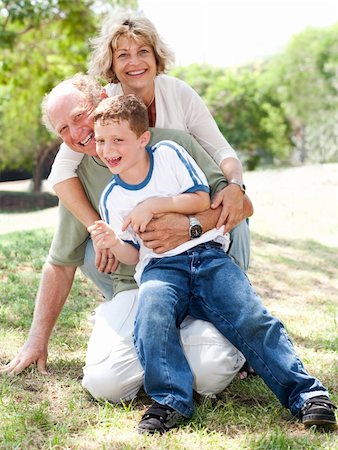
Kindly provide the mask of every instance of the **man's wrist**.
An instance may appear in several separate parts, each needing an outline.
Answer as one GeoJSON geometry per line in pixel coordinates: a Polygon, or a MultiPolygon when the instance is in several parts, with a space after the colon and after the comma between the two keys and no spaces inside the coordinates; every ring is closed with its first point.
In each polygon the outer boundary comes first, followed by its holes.
{"type": "Polygon", "coordinates": [[[194,216],[189,216],[189,233],[190,239],[194,239],[199,237],[203,234],[203,230],[201,222],[194,216]]]}
{"type": "Polygon", "coordinates": [[[204,233],[213,229],[216,225],[222,209],[220,205],[219,207],[215,208],[211,208],[203,212],[199,213],[194,216],[195,217],[200,221],[204,233]]]}

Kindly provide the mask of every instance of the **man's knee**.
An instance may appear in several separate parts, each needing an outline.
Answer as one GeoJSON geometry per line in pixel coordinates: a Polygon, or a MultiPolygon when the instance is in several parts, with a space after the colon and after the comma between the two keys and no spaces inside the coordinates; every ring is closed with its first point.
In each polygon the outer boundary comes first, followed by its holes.
{"type": "Polygon", "coordinates": [[[220,393],[229,385],[245,362],[245,359],[239,351],[233,347],[228,349],[223,347],[211,346],[206,345],[204,348],[200,349],[198,357],[197,359],[195,354],[192,358],[191,368],[194,374],[194,390],[202,395],[214,395],[220,393]]]}
{"type": "Polygon", "coordinates": [[[244,356],[209,322],[194,319],[188,316],[183,322],[181,326],[181,339],[184,351],[194,376],[194,389],[199,393],[203,395],[214,395],[224,390],[231,382],[245,362],[244,356]]]}
{"type": "Polygon", "coordinates": [[[83,387],[96,399],[103,399],[114,403],[118,403],[122,400],[127,401],[133,399],[137,394],[143,382],[143,370],[137,358],[132,360],[124,361],[117,361],[112,364],[108,359],[100,363],[85,366],[83,370],[84,376],[82,383],[83,387]]]}

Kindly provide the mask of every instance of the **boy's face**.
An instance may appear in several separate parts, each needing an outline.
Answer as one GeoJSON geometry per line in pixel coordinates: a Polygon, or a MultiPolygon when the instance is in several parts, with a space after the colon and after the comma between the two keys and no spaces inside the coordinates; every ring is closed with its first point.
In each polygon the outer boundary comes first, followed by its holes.
{"type": "Polygon", "coordinates": [[[137,167],[145,161],[145,154],[144,150],[150,139],[150,132],[146,131],[139,137],[131,130],[128,121],[113,122],[103,126],[98,120],[94,125],[96,144],[96,151],[99,156],[113,174],[123,175],[124,173],[134,169],[137,171],[137,167]]]}
{"type": "Polygon", "coordinates": [[[94,108],[88,101],[85,94],[77,89],[73,86],[69,86],[63,92],[56,95],[50,100],[50,104],[48,110],[48,115],[50,120],[53,125],[55,130],[59,136],[69,147],[75,151],[87,154],[91,156],[96,156],[96,146],[93,127],[93,114],[94,108]]]}

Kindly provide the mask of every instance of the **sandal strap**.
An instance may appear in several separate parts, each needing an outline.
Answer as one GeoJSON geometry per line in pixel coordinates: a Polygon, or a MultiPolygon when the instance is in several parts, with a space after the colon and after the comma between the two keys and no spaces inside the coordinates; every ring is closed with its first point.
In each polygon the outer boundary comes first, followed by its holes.
{"type": "Polygon", "coordinates": [[[333,410],[337,409],[337,406],[334,404],[332,402],[328,397],[322,396],[319,396],[308,399],[307,401],[306,401],[303,408],[304,408],[304,412],[308,410],[312,405],[325,406],[323,407],[327,406],[331,408],[333,410]]]}

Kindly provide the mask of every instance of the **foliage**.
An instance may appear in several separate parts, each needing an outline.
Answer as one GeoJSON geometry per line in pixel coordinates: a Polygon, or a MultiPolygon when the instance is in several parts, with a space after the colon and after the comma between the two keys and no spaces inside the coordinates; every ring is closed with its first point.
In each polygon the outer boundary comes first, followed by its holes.
{"type": "MultiPolygon", "coordinates": [[[[309,29],[295,36],[283,52],[263,64],[227,69],[195,64],[188,67],[178,67],[172,70],[172,74],[187,81],[205,100],[225,137],[239,152],[250,169],[263,162],[288,162],[295,148],[300,161],[325,162],[338,161],[338,130],[337,125],[338,103],[338,25],[321,29],[309,29]]],[[[89,48],[89,38],[97,34],[101,18],[117,5],[137,7],[137,0],[80,0],[76,1],[56,0],[0,0],[0,129],[0,170],[22,168],[30,170],[40,166],[47,152],[51,154],[57,150],[58,142],[48,134],[40,122],[40,106],[43,95],[59,81],[80,71],[86,71],[89,48]]]]}
{"type": "Polygon", "coordinates": [[[173,73],[185,79],[205,100],[222,133],[227,139],[242,155],[242,161],[246,161],[248,168],[255,168],[262,157],[280,160],[284,160],[288,158],[292,147],[289,135],[289,128],[284,111],[274,91],[262,83],[263,67],[249,67],[234,69],[223,69],[193,65],[183,70],[174,71],[173,73]]]}
{"type": "Polygon", "coordinates": [[[127,4],[135,6],[136,2],[113,0],[106,1],[88,0],[69,1],[61,0],[22,0],[18,1],[0,0],[0,95],[1,99],[0,120],[2,135],[0,142],[1,157],[0,162],[0,171],[7,167],[13,169],[20,167],[32,169],[36,155],[53,140],[40,123],[40,106],[43,95],[59,81],[80,71],[86,71],[86,63],[89,50],[87,40],[95,34],[100,23],[100,18],[118,4],[127,4]]]}
{"type": "Polygon", "coordinates": [[[254,168],[262,158],[271,162],[289,161],[293,155],[302,162],[329,162],[338,160],[338,130],[337,125],[338,103],[338,24],[331,27],[320,29],[309,29],[295,36],[290,42],[285,51],[267,61],[249,66],[230,69],[223,69],[197,65],[176,69],[172,73],[188,82],[204,98],[220,129],[229,142],[242,154],[242,161],[246,162],[248,168],[254,168]]]}
{"type": "Polygon", "coordinates": [[[336,118],[338,113],[338,24],[330,27],[321,29],[310,28],[295,36],[290,42],[285,51],[273,59],[268,67],[270,78],[275,86],[289,118],[293,125],[295,142],[301,155],[301,161],[307,160],[327,162],[338,159],[338,148],[336,118]]]}

